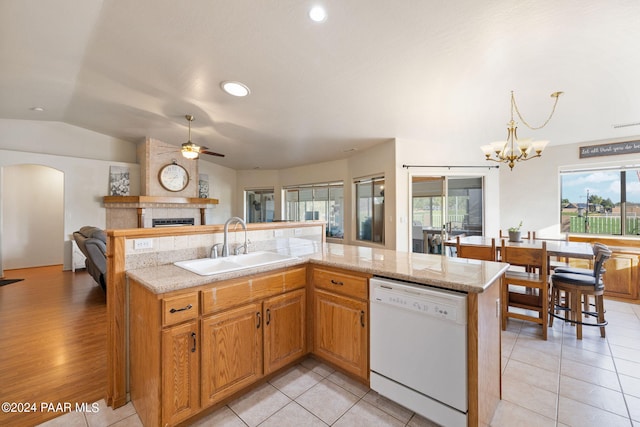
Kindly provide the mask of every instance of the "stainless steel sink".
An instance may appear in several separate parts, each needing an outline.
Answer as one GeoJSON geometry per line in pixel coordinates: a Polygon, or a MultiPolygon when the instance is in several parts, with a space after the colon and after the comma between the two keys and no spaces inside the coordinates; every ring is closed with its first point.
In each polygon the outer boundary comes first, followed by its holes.
{"type": "Polygon", "coordinates": [[[212,275],[262,266],[279,262],[294,260],[299,258],[294,256],[265,251],[259,251],[247,254],[236,255],[220,258],[206,258],[176,262],[173,264],[179,267],[203,276],[212,275]]]}

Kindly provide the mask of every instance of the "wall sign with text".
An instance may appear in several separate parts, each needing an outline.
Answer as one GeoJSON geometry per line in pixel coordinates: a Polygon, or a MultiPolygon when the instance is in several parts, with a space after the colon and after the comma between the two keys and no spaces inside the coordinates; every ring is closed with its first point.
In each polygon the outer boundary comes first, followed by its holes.
{"type": "Polygon", "coordinates": [[[640,141],[629,141],[627,142],[613,143],[580,147],[579,148],[579,158],[585,158],[616,155],[640,153],[640,141]]]}

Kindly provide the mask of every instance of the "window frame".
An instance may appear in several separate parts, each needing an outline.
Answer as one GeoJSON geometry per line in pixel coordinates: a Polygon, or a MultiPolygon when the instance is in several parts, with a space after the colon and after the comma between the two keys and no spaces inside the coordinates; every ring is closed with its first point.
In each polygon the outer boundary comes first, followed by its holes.
{"type": "MultiPolygon", "coordinates": [[[[300,203],[304,203],[306,208],[307,203],[311,203],[312,210],[308,212],[316,212],[315,208],[316,203],[324,203],[323,215],[326,220],[325,234],[326,238],[343,240],[345,227],[344,220],[344,181],[332,181],[320,183],[282,186],[282,196],[284,207],[284,219],[303,222],[313,220],[320,220],[320,214],[317,219],[313,218],[308,219],[301,215],[300,207],[300,203]],[[341,207],[339,215],[332,215],[332,203],[337,201],[331,199],[331,188],[338,188],[342,189],[341,207]],[[300,191],[311,190],[311,199],[306,201],[301,202],[299,198],[300,191]],[[315,200],[315,196],[318,190],[323,190],[326,189],[327,195],[326,200],[315,200]],[[288,205],[291,203],[296,203],[296,213],[295,218],[291,218],[292,208],[288,205]],[[298,192],[298,197],[296,201],[290,201],[288,195],[293,192],[298,192]],[[333,227],[332,218],[337,222],[337,234],[332,234],[334,229],[333,227]]],[[[305,213],[307,212],[305,207],[305,213]]]]}
{"type": "Polygon", "coordinates": [[[378,174],[367,177],[357,178],[353,180],[354,207],[355,229],[355,241],[364,243],[384,246],[386,241],[385,206],[385,198],[384,194],[386,183],[386,177],[382,174],[378,174]],[[365,239],[361,238],[360,209],[359,184],[371,183],[371,195],[369,198],[371,203],[368,207],[371,214],[371,228],[370,239],[365,239]],[[381,226],[380,241],[375,240],[374,226],[376,223],[376,216],[375,212],[376,208],[376,198],[383,200],[378,204],[382,206],[382,211],[380,215],[381,219],[381,226]],[[381,195],[375,197],[374,192],[376,184],[382,181],[382,188],[381,195]]]}

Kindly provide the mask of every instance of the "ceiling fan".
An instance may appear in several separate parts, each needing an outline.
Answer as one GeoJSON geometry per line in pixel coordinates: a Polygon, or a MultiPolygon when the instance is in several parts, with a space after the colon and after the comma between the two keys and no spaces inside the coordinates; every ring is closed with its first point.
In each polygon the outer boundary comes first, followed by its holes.
{"type": "Polygon", "coordinates": [[[188,141],[182,144],[181,149],[182,156],[188,159],[197,159],[199,156],[199,154],[206,154],[221,157],[225,157],[225,155],[219,153],[208,151],[208,147],[202,147],[195,144],[191,141],[191,122],[195,120],[194,116],[190,115],[185,115],[185,117],[188,121],[189,129],[189,134],[188,141]]]}

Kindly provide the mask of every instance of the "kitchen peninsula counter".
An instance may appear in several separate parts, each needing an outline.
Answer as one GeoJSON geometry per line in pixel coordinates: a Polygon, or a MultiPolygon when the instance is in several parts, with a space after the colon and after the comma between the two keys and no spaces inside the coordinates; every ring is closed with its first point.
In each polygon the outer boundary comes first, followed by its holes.
{"type": "Polygon", "coordinates": [[[183,269],[172,264],[143,268],[127,271],[127,276],[141,284],[154,293],[159,294],[189,288],[268,271],[308,263],[345,269],[385,277],[475,294],[484,292],[508,269],[508,264],[447,257],[437,255],[419,254],[382,249],[329,243],[322,245],[313,245],[277,251],[299,258],[269,265],[209,276],[201,276],[183,269]]]}

